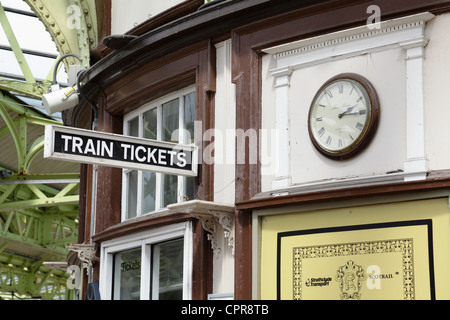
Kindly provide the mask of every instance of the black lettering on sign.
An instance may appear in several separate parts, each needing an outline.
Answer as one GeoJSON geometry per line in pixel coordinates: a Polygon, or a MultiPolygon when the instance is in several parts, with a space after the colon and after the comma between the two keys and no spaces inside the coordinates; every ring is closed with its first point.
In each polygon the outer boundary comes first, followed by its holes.
{"type": "Polygon", "coordinates": [[[55,131],[54,152],[68,154],[97,158],[144,164],[187,170],[192,170],[192,162],[193,152],[179,147],[170,148],[137,143],[133,143],[102,138],[57,132],[55,131]]]}

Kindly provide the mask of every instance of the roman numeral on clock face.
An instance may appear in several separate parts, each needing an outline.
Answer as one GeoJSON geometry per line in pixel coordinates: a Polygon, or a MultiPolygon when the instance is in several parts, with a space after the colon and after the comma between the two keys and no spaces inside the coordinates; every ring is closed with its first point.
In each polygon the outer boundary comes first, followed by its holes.
{"type": "Polygon", "coordinates": [[[318,133],[321,138],[325,132],[325,128],[323,126],[322,128],[318,130],[318,133]]]}
{"type": "Polygon", "coordinates": [[[364,127],[364,125],[358,122],[357,123],[355,126],[355,128],[361,131],[364,127]]]}

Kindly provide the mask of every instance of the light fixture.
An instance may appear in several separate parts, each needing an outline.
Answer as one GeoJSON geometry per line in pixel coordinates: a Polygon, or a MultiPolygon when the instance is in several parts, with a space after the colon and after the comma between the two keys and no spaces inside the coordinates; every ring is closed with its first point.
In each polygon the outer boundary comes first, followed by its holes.
{"type": "Polygon", "coordinates": [[[42,96],[42,102],[47,112],[47,113],[51,114],[65,110],[69,109],[77,105],[79,101],[78,97],[77,86],[60,89],[58,85],[52,85],[52,91],[42,96]]]}
{"type": "MultiPolygon", "coordinates": [[[[56,75],[58,67],[62,60],[66,58],[71,56],[76,58],[81,61],[81,60],[77,55],[69,53],[64,55],[59,58],[55,65],[53,72],[53,82],[50,88],[49,93],[42,95],[42,102],[47,112],[47,113],[51,114],[69,109],[74,107],[79,103],[77,83],[75,79],[69,79],[69,83],[71,86],[61,89],[59,85],[56,80],[56,75]]],[[[73,70],[79,70],[79,66],[75,65],[69,72],[70,75],[74,73],[73,70]]]]}

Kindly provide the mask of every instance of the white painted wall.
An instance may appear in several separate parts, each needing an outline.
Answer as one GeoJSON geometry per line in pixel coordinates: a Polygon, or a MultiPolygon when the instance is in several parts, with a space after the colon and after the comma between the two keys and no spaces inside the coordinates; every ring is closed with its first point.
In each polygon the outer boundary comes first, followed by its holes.
{"type": "Polygon", "coordinates": [[[216,45],[216,61],[217,73],[216,84],[215,107],[215,136],[216,142],[214,146],[215,155],[214,164],[214,201],[223,203],[234,204],[235,198],[235,147],[236,109],[235,86],[231,81],[231,40],[227,40],[216,45]]]}
{"type": "Polygon", "coordinates": [[[445,170],[450,168],[450,79],[448,71],[450,68],[450,35],[448,31],[450,27],[450,14],[444,14],[438,16],[427,24],[426,35],[430,40],[428,44],[425,48],[424,71],[425,104],[426,108],[425,122],[426,134],[426,147],[429,160],[429,165],[431,170],[445,170]]]}
{"type": "Polygon", "coordinates": [[[291,90],[289,98],[293,103],[290,104],[291,132],[291,156],[293,161],[292,166],[292,183],[296,184],[310,181],[337,178],[385,174],[387,172],[402,169],[405,156],[405,88],[404,84],[405,72],[402,49],[393,49],[388,51],[369,54],[307,68],[293,72],[290,86],[302,88],[298,90],[291,90]],[[360,155],[345,161],[338,161],[325,158],[315,150],[308,136],[307,119],[309,108],[314,95],[324,82],[333,76],[345,72],[352,72],[362,75],[371,81],[379,94],[380,103],[382,107],[378,130],[368,149],[360,155]],[[296,161],[301,165],[295,165],[296,161]]]}
{"type": "Polygon", "coordinates": [[[281,134],[277,137],[278,147],[274,147],[274,143],[262,140],[261,153],[265,162],[272,160],[272,166],[262,166],[262,192],[300,186],[308,190],[342,187],[346,185],[361,185],[392,181],[406,181],[426,178],[426,171],[450,168],[449,158],[450,146],[441,145],[450,135],[450,126],[446,125],[450,112],[445,102],[450,100],[449,80],[445,73],[450,63],[450,36],[444,32],[450,27],[449,14],[436,17],[427,13],[384,22],[380,30],[370,30],[364,26],[266,49],[267,55],[263,57],[262,72],[262,130],[277,129],[281,134]],[[346,72],[357,73],[367,78],[374,86],[379,96],[381,107],[380,119],[377,132],[369,146],[363,152],[352,158],[344,161],[331,160],[318,153],[310,141],[307,125],[307,116],[312,99],[322,84],[335,75],[346,72]]]}
{"type": "MultiPolygon", "coordinates": [[[[219,42],[216,46],[216,63],[217,71],[215,105],[215,129],[212,133],[214,134],[214,202],[234,205],[235,197],[235,123],[236,116],[235,97],[235,86],[231,81],[231,40],[219,42]]],[[[234,278],[234,257],[233,248],[227,244],[228,240],[225,236],[224,231],[221,225],[216,225],[217,244],[220,249],[220,253],[214,257],[213,266],[213,294],[228,294],[232,296],[234,292],[234,282],[229,280],[234,278]]]]}
{"type": "Polygon", "coordinates": [[[122,34],[126,32],[139,24],[160,13],[184,1],[182,0],[112,0],[111,33],[114,34],[122,34]]]}

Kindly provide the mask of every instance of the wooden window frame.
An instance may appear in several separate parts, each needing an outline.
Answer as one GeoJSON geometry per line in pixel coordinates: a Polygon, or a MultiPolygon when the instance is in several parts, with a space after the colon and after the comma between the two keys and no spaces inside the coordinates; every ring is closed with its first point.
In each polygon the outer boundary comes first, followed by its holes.
{"type": "MultiPolygon", "coordinates": [[[[138,132],[138,137],[144,138],[143,128],[144,124],[143,115],[148,111],[157,109],[157,140],[162,140],[162,112],[163,104],[169,101],[177,99],[179,100],[178,110],[179,114],[179,124],[178,128],[180,133],[180,143],[185,145],[186,139],[183,131],[185,128],[184,109],[184,97],[195,92],[195,86],[191,86],[169,94],[154,101],[148,103],[130,113],[125,115],[123,120],[125,133],[129,133],[130,122],[137,118],[139,125],[138,132]]],[[[143,192],[142,188],[143,174],[141,170],[137,171],[138,175],[137,182],[137,192],[136,215],[131,218],[128,215],[128,200],[128,181],[129,173],[136,170],[126,169],[122,169],[122,209],[121,220],[123,221],[141,216],[147,214],[151,214],[166,210],[161,204],[162,198],[162,173],[156,173],[155,210],[148,212],[142,211],[143,192]]],[[[177,203],[184,201],[185,187],[185,182],[187,178],[182,176],[178,176],[177,189],[177,203]]]]}
{"type": "Polygon", "coordinates": [[[131,234],[118,238],[106,241],[101,244],[100,267],[101,265],[100,278],[100,292],[102,299],[107,300],[112,299],[114,292],[113,293],[114,272],[113,268],[114,262],[114,254],[125,251],[130,249],[141,248],[141,273],[140,300],[147,300],[151,299],[151,294],[152,261],[151,257],[152,253],[152,246],[159,243],[180,238],[184,239],[183,250],[183,300],[188,300],[192,299],[193,242],[193,236],[192,223],[188,221],[162,227],[152,230],[152,232],[142,232],[135,234],[131,234]]]}

